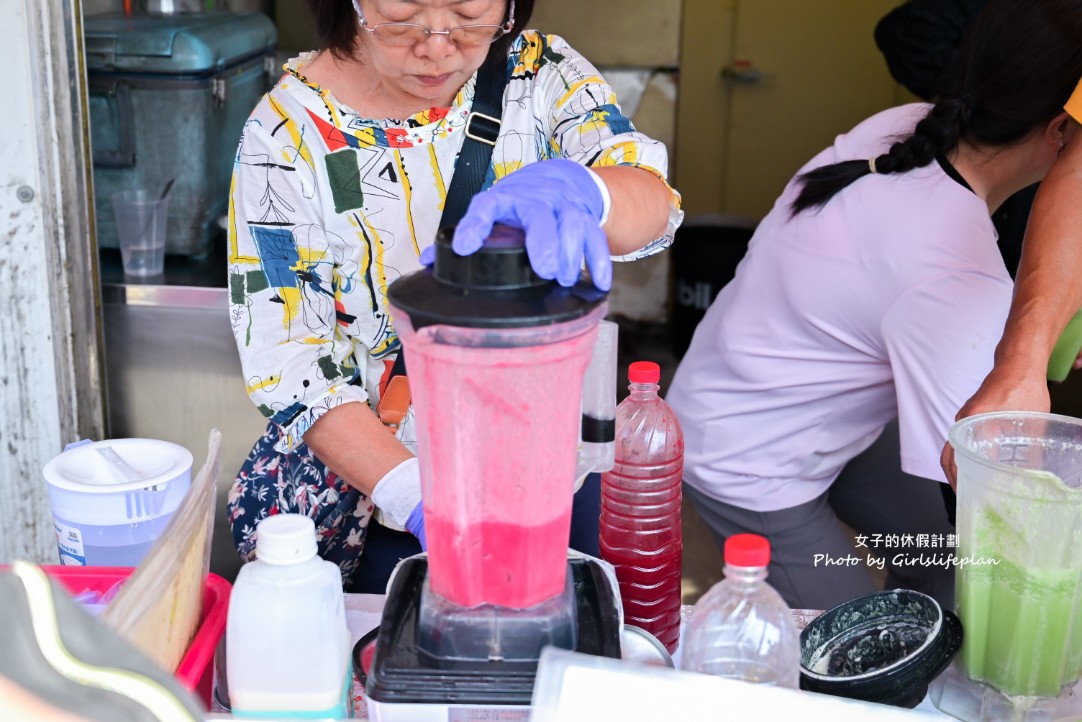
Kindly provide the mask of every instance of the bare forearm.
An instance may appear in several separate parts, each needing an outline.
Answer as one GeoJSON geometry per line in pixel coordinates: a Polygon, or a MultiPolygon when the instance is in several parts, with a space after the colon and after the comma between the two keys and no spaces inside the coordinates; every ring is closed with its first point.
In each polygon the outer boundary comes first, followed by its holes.
{"type": "Polygon", "coordinates": [[[1050,352],[1070,317],[1082,306],[1082,138],[1076,134],[1045,178],[1038,192],[1030,215],[1011,309],[1001,341],[996,352],[996,364],[1020,370],[1038,371],[1043,374],[1050,352]]]}
{"type": "Polygon", "coordinates": [[[609,190],[612,204],[608,219],[604,227],[613,255],[621,255],[635,251],[662,235],[668,222],[671,195],[664,182],[651,172],[630,166],[592,167],[604,181],[609,190]]]}
{"type": "Polygon", "coordinates": [[[1045,377],[1050,353],[1067,322],[1082,304],[1082,138],[1075,123],[1067,134],[1070,140],[1041,184],[1031,211],[1011,308],[1001,340],[996,350],[994,368],[973,397],[959,410],[958,419],[979,413],[1007,410],[1047,411],[1050,404],[1045,377]]]}
{"type": "Polygon", "coordinates": [[[346,403],[324,414],[304,435],[304,440],[316,457],[350,485],[368,495],[385,474],[412,455],[383,425],[369,407],[362,403],[346,403]]]}

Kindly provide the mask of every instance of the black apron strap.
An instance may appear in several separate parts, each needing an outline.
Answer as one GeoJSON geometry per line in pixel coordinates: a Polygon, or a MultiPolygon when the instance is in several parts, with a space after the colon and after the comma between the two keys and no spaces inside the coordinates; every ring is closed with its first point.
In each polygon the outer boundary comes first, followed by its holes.
{"type": "MultiPolygon", "coordinates": [[[[465,215],[472,197],[481,190],[490,164],[491,155],[501,126],[503,95],[507,82],[507,54],[492,52],[479,70],[475,88],[475,95],[465,129],[466,136],[456,161],[439,228],[453,227],[465,215]]],[[[389,378],[406,374],[404,351],[400,351],[393,364],[389,378]]]]}
{"type": "Polygon", "coordinates": [[[397,376],[406,374],[404,353],[401,349],[393,363],[388,380],[397,376]]]}
{"type": "Polygon", "coordinates": [[[490,164],[490,159],[501,125],[503,94],[507,81],[507,58],[505,54],[492,53],[478,71],[472,108],[467,120],[465,131],[466,136],[456,162],[439,228],[453,227],[463,217],[473,196],[481,190],[490,164]]]}

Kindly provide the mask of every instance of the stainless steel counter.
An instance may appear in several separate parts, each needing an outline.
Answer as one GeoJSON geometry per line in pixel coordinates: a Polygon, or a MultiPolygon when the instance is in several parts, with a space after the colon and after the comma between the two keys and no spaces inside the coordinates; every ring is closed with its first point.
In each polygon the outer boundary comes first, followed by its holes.
{"type": "Polygon", "coordinates": [[[217,427],[222,433],[219,495],[210,570],[232,581],[240,566],[225,517],[225,501],[228,488],[251,447],[265,427],[265,420],[245,394],[243,376],[229,322],[224,241],[213,247],[204,260],[167,256],[165,276],[140,283],[124,278],[117,250],[102,249],[101,266],[109,435],[114,438],[133,437],[158,438],[181,444],[193,452],[196,468],[205,460],[209,430],[217,427]]]}

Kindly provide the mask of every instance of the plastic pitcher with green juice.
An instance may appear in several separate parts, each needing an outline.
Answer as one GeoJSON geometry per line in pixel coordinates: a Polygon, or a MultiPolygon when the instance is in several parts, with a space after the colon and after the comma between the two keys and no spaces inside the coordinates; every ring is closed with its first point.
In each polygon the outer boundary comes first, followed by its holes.
{"type": "Polygon", "coordinates": [[[1066,686],[1075,683],[1082,672],[1082,433],[1082,420],[1057,415],[1013,412],[980,415],[961,420],[949,434],[958,467],[958,574],[956,583],[958,614],[965,629],[960,661],[969,679],[984,682],[1011,697],[1057,697],[1066,686]]]}

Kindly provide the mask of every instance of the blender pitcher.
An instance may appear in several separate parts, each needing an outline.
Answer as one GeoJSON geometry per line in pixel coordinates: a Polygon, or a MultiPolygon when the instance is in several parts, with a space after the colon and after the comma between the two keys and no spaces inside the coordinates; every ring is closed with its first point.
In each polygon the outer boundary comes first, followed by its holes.
{"type": "Polygon", "coordinates": [[[958,611],[965,632],[960,656],[965,694],[971,696],[970,714],[956,714],[964,706],[950,710],[951,700],[935,701],[940,709],[965,719],[987,718],[1008,719],[1051,719],[1057,716],[1055,697],[1072,698],[1071,689],[1082,671],[1082,619],[1079,614],[1082,597],[1082,421],[1069,417],[1038,413],[1012,412],[977,415],[956,423],[949,434],[958,469],[957,533],[958,537],[956,592],[958,611]]]}
{"type": "Polygon", "coordinates": [[[523,609],[563,594],[567,577],[567,549],[576,466],[583,377],[605,308],[604,295],[583,282],[569,289],[539,278],[530,270],[521,230],[498,225],[480,252],[462,257],[452,251],[450,231],[439,234],[434,269],[397,280],[388,292],[396,327],[404,348],[418,432],[418,451],[428,546],[428,578],[432,591],[463,608],[484,604],[523,609]]]}

